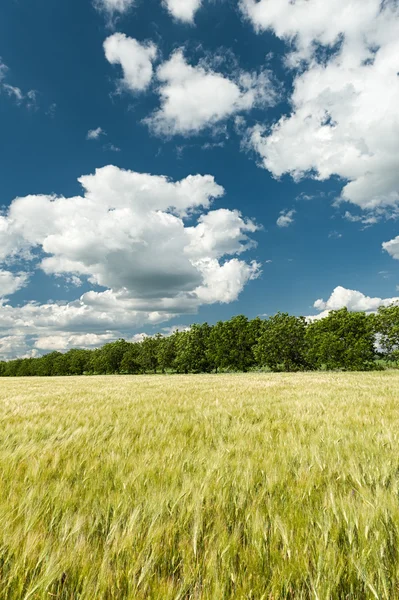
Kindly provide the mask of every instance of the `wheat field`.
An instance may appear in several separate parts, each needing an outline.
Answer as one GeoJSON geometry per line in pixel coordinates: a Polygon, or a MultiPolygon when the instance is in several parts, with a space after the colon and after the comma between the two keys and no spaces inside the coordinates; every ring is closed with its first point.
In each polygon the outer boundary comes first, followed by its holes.
{"type": "Polygon", "coordinates": [[[361,374],[248,374],[226,375],[3,379],[0,383],[0,600],[57,599],[63,600],[160,599],[328,599],[399,598],[399,372],[361,374]]]}

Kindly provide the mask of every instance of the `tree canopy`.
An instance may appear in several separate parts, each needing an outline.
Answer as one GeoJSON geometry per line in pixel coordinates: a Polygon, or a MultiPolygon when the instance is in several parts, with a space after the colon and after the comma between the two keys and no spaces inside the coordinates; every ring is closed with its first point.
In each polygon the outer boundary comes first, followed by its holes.
{"type": "Polygon", "coordinates": [[[272,371],[290,371],[323,369],[346,371],[380,369],[381,363],[395,367],[399,361],[399,305],[380,308],[377,314],[367,314],[363,312],[351,312],[346,309],[331,312],[324,318],[311,321],[284,313],[279,313],[266,319],[257,318],[250,320],[242,314],[224,322],[220,321],[213,326],[207,323],[194,325],[186,331],[177,331],[168,337],[159,334],[134,343],[120,339],[93,350],[81,349],[72,349],[65,353],[53,352],[38,358],[22,358],[0,362],[0,376],[59,376],[91,374],[138,374],[162,372],[193,373],[207,373],[225,371],[238,371],[245,372],[252,369],[266,369],[272,371]]]}

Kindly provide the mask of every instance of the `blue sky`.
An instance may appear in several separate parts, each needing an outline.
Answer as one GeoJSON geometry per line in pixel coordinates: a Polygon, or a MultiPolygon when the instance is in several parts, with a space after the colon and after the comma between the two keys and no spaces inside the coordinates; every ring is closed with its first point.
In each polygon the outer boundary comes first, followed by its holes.
{"type": "Polygon", "coordinates": [[[250,317],[284,311],[307,316],[339,307],[373,310],[397,297],[399,173],[399,10],[396,1],[362,0],[307,1],[269,0],[99,0],[39,1],[32,3],[4,0],[0,7],[1,214],[0,221],[0,358],[30,355],[77,346],[92,347],[121,336],[130,339],[139,332],[149,333],[195,322],[215,322],[242,313],[250,317]]]}

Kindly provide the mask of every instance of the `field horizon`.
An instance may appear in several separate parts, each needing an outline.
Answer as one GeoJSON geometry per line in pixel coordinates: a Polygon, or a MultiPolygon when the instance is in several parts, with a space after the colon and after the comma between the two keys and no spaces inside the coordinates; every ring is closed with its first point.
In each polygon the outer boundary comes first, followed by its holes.
{"type": "Polygon", "coordinates": [[[358,373],[250,373],[224,374],[6,378],[0,382],[0,473],[0,600],[57,599],[63,600],[160,599],[334,599],[399,598],[399,455],[399,371],[358,373]]]}

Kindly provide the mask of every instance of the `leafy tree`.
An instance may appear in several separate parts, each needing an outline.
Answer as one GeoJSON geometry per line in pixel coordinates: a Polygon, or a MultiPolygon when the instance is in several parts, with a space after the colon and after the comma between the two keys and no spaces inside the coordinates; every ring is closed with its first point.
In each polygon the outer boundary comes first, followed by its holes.
{"type": "Polygon", "coordinates": [[[125,353],[129,348],[130,344],[123,339],[118,340],[105,345],[100,351],[104,354],[106,367],[106,373],[112,373],[114,374],[119,373],[121,364],[125,353]]]}
{"type": "Polygon", "coordinates": [[[52,375],[55,376],[65,376],[70,374],[68,356],[67,356],[63,354],[58,355],[60,356],[55,357],[55,358],[52,365],[52,375]]]}
{"type": "Polygon", "coordinates": [[[380,307],[375,318],[375,331],[377,335],[378,343],[386,360],[397,363],[399,360],[399,306],[395,305],[392,305],[388,307],[380,307]]]}
{"type": "Polygon", "coordinates": [[[103,347],[92,352],[90,364],[88,365],[91,371],[98,374],[115,374],[119,373],[124,354],[129,349],[130,344],[122,339],[116,341],[105,345],[103,347]]]}
{"type": "Polygon", "coordinates": [[[336,311],[331,311],[327,317],[313,322],[307,328],[306,337],[308,348],[307,355],[310,363],[317,368],[352,370],[367,370],[375,368],[375,344],[373,318],[362,312],[349,312],[346,308],[336,311]]]}
{"type": "Polygon", "coordinates": [[[31,376],[33,373],[33,359],[31,358],[27,358],[20,360],[16,372],[16,376],[20,377],[24,377],[31,376]]]}
{"type": "Polygon", "coordinates": [[[81,375],[89,371],[90,371],[90,366],[92,354],[92,351],[88,350],[80,349],[72,349],[66,353],[66,357],[68,361],[69,374],[74,375],[81,375]]]}
{"type": "Polygon", "coordinates": [[[129,344],[128,350],[124,353],[122,361],[120,367],[120,372],[128,374],[137,374],[142,372],[141,366],[139,360],[139,344],[135,343],[133,344],[129,344]]]}
{"type": "Polygon", "coordinates": [[[246,372],[255,362],[253,350],[257,340],[257,327],[244,316],[239,315],[226,322],[218,322],[212,329],[209,336],[208,349],[208,358],[216,370],[220,369],[229,369],[246,372]]]}
{"type": "Polygon", "coordinates": [[[158,360],[158,356],[159,336],[155,338],[151,337],[145,338],[139,345],[138,357],[138,361],[141,367],[144,372],[150,371],[157,372],[158,360]]]}
{"type": "Polygon", "coordinates": [[[52,376],[57,374],[54,365],[56,365],[56,359],[64,356],[60,352],[55,351],[36,359],[35,364],[35,375],[40,376],[52,376]]]}
{"type": "Polygon", "coordinates": [[[188,331],[179,333],[177,337],[176,346],[177,350],[175,364],[179,373],[193,373],[210,372],[212,368],[208,355],[208,345],[211,328],[207,323],[201,325],[195,324],[188,331]]]}
{"type": "Polygon", "coordinates": [[[257,363],[262,366],[266,366],[273,371],[296,371],[305,369],[308,365],[306,359],[305,337],[306,327],[306,320],[302,317],[298,317],[292,316],[286,313],[278,313],[263,322],[263,330],[254,349],[254,352],[257,363]]]}
{"type": "Polygon", "coordinates": [[[161,369],[163,373],[168,369],[174,369],[177,352],[177,347],[178,331],[172,335],[168,337],[159,337],[158,342],[157,352],[157,356],[158,364],[161,369]]]}

